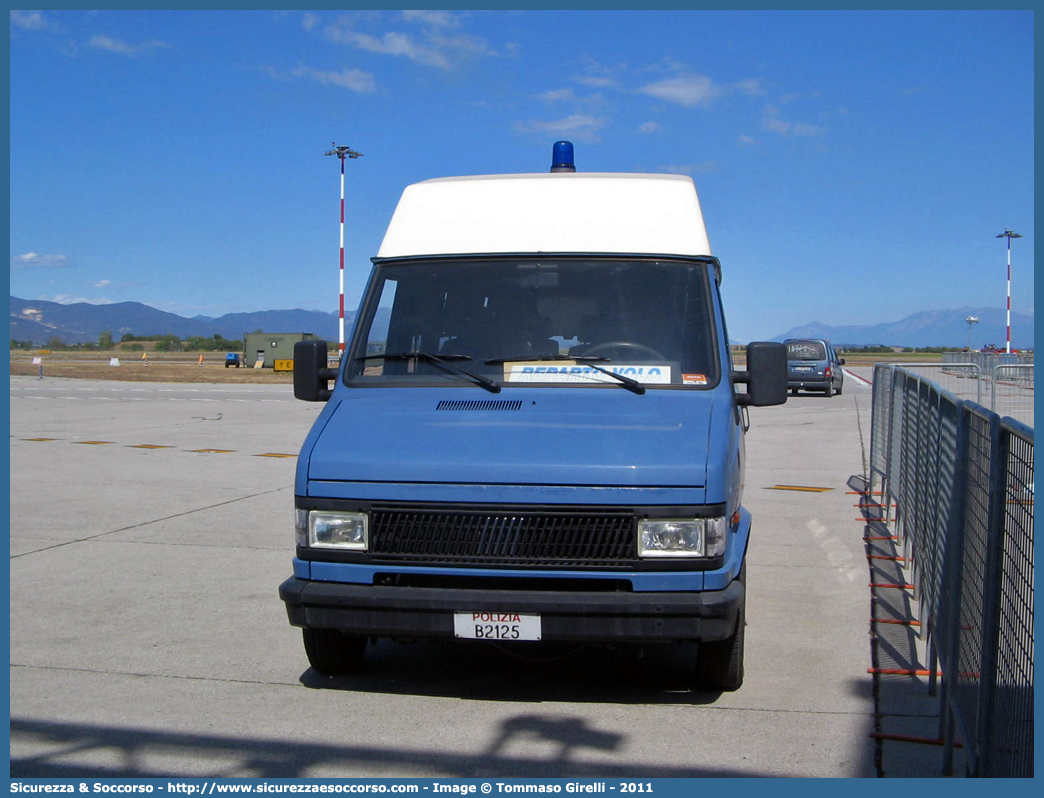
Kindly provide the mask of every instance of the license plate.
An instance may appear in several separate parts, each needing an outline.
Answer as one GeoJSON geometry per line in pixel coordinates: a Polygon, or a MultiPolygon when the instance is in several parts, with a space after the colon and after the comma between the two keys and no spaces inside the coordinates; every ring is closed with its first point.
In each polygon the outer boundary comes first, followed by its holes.
{"type": "Polygon", "coordinates": [[[468,639],[537,641],[541,639],[541,619],[539,615],[523,615],[515,613],[479,612],[474,613],[456,612],[454,616],[454,629],[456,637],[468,639]]]}
{"type": "Polygon", "coordinates": [[[811,372],[813,367],[807,366],[798,366],[792,368],[796,372],[811,372]]]}

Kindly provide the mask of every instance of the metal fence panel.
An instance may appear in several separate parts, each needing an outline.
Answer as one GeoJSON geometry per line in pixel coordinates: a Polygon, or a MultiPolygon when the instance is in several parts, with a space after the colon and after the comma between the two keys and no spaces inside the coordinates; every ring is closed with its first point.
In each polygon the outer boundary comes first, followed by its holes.
{"type": "Polygon", "coordinates": [[[946,770],[951,759],[954,726],[964,745],[969,774],[987,776],[1033,776],[1033,429],[1010,419],[1006,419],[904,368],[879,364],[875,369],[869,485],[883,490],[882,505],[896,507],[894,533],[903,539],[932,649],[944,670],[943,701],[946,770]]]}
{"type": "Polygon", "coordinates": [[[1031,777],[1033,773],[1033,649],[1034,635],[1033,600],[1034,552],[1033,548],[1034,454],[1033,430],[1005,418],[1001,426],[1001,450],[1004,456],[1005,474],[1002,564],[1000,570],[999,598],[996,609],[999,616],[994,702],[982,775],[1031,777]]]}
{"type": "Polygon", "coordinates": [[[1012,417],[1031,428],[1034,424],[1034,364],[998,364],[988,373],[990,377],[990,408],[999,414],[1012,417]]]}

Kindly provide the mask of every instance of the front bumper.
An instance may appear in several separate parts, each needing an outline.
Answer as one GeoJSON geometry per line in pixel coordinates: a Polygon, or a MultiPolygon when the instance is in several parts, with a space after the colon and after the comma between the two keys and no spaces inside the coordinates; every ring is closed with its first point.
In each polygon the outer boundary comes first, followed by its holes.
{"type": "Polygon", "coordinates": [[[529,590],[482,590],[404,587],[311,581],[292,576],[279,587],[279,595],[285,604],[291,626],[337,629],[350,633],[376,637],[454,637],[454,612],[506,612],[541,615],[542,640],[588,642],[664,642],[684,640],[723,640],[734,632],[745,589],[738,579],[719,591],[638,593],[564,592],[529,590]]]}

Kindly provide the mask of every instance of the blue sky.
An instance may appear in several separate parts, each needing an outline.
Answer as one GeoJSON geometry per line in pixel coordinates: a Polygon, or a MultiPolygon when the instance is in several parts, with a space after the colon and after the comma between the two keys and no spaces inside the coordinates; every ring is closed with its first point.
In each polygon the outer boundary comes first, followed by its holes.
{"type": "Polygon", "coordinates": [[[740,341],[772,337],[811,320],[836,325],[893,322],[919,310],[1005,306],[1005,228],[1024,234],[1012,244],[1014,312],[1033,310],[1033,15],[1031,11],[832,12],[828,11],[529,11],[12,11],[10,32],[11,94],[11,293],[22,298],[101,303],[133,300],[186,316],[291,308],[336,311],[338,303],[339,163],[324,154],[335,140],[364,154],[347,163],[346,307],[354,308],[400,192],[410,182],[448,175],[547,171],[555,139],[574,141],[578,170],[689,173],[697,183],[714,252],[722,261],[731,336],[740,341]]]}

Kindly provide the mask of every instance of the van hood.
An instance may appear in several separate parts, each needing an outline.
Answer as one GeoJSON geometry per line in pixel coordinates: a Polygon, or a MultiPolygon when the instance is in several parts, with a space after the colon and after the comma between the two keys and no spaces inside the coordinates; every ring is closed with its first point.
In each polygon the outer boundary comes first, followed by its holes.
{"type": "Polygon", "coordinates": [[[712,427],[713,413],[727,413],[727,403],[715,400],[715,391],[651,390],[642,395],[612,388],[558,389],[512,389],[495,396],[468,389],[351,390],[335,400],[306,442],[298,468],[305,469],[307,482],[342,482],[440,484],[706,488],[708,447],[716,445],[712,427]]]}

